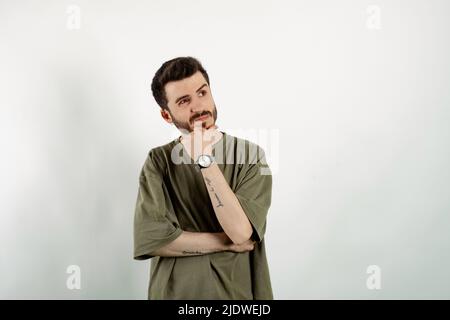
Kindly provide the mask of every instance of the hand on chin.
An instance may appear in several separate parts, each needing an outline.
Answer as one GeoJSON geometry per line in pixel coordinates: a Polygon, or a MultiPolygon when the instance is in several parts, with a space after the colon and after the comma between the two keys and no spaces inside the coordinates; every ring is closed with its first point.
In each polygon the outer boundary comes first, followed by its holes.
{"type": "Polygon", "coordinates": [[[220,140],[222,133],[218,130],[218,126],[213,123],[207,127],[203,127],[202,121],[196,121],[194,124],[194,130],[188,134],[182,135],[181,143],[183,144],[190,157],[195,161],[197,160],[199,156],[203,154],[212,155],[212,147],[216,142],[220,140]]]}

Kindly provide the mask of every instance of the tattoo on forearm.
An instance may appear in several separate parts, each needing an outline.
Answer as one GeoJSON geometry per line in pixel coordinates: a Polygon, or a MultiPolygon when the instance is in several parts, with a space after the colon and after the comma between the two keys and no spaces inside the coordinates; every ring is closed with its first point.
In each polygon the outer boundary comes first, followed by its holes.
{"type": "MultiPolygon", "coordinates": [[[[217,194],[218,193],[214,193],[215,196],[218,202],[217,208],[218,207],[224,207],[224,206],[221,201],[217,194]]],[[[205,177],[205,181],[207,182],[208,186],[212,187],[211,188],[210,191],[213,192],[214,192],[214,188],[211,185],[211,180],[209,178],[205,177]]]]}
{"type": "Polygon", "coordinates": [[[196,255],[200,254],[200,255],[204,254],[203,252],[199,251],[182,251],[183,254],[188,255],[196,255]]]}
{"type": "Polygon", "coordinates": [[[222,205],[221,201],[218,196],[216,192],[215,195],[215,196],[218,202],[217,208],[218,207],[223,207],[223,203],[222,205]]]}

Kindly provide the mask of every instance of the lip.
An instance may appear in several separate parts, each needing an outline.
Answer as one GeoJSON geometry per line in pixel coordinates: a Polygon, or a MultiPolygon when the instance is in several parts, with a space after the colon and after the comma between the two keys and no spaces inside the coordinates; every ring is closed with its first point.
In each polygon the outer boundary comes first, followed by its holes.
{"type": "Polygon", "coordinates": [[[195,119],[194,122],[197,121],[201,121],[206,119],[210,116],[208,115],[208,114],[195,119]]]}

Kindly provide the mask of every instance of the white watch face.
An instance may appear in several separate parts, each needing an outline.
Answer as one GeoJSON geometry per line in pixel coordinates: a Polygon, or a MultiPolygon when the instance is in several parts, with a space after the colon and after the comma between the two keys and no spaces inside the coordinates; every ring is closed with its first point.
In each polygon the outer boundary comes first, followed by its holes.
{"type": "Polygon", "coordinates": [[[212,162],[212,159],[207,155],[200,155],[198,159],[198,163],[201,167],[205,167],[205,168],[210,166],[212,162]]]}

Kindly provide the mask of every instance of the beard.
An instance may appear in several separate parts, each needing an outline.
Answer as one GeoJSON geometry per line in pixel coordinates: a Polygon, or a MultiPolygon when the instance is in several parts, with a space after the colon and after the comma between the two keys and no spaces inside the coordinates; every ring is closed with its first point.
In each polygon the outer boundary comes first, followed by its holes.
{"type": "MultiPolygon", "coordinates": [[[[169,112],[172,118],[173,123],[178,129],[184,133],[190,133],[194,130],[193,126],[196,119],[201,116],[208,114],[209,116],[213,118],[213,124],[209,126],[208,127],[208,128],[212,126],[216,123],[217,117],[217,109],[215,104],[214,103],[213,113],[209,112],[209,111],[198,114],[193,115],[191,119],[188,122],[184,121],[180,121],[175,118],[169,110],[169,112]]],[[[206,128],[206,122],[202,123],[203,128],[206,128]]]]}

